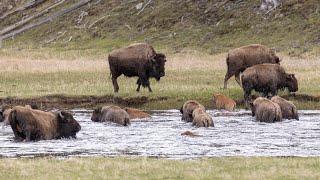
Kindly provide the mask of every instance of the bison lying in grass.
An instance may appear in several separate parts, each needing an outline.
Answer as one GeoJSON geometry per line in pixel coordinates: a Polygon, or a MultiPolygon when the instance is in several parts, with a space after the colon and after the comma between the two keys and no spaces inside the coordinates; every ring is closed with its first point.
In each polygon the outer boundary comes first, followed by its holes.
{"type": "Polygon", "coordinates": [[[148,87],[149,92],[153,92],[150,86],[149,78],[155,78],[158,82],[161,77],[165,76],[165,68],[166,56],[161,53],[156,53],[154,49],[151,45],[144,43],[136,43],[138,44],[133,44],[127,47],[119,49],[113,51],[109,54],[108,59],[110,71],[112,77],[112,81],[114,89],[114,93],[119,91],[119,87],[117,82],[117,78],[123,74],[128,77],[133,77],[137,76],[138,78],[137,83],[138,87],[137,87],[136,91],[140,91],[140,86],[148,87]]]}

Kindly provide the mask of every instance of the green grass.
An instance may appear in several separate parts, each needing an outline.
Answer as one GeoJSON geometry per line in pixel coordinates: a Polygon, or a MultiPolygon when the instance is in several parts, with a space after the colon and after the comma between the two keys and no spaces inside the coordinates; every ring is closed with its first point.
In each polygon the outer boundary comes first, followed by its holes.
{"type": "Polygon", "coordinates": [[[65,159],[51,158],[19,159],[0,159],[0,179],[320,179],[320,158],[269,158],[259,157],[249,158],[239,157],[233,158],[218,158],[191,160],[171,160],[161,159],[139,158],[69,158],[65,159]]]}

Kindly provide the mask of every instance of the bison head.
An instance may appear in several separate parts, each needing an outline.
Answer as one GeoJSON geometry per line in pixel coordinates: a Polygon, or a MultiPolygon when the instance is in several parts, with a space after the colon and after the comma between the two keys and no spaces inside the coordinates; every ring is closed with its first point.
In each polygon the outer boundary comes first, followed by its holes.
{"type": "Polygon", "coordinates": [[[80,131],[81,129],[81,127],[79,123],[73,118],[72,114],[69,113],[65,111],[61,111],[58,113],[58,117],[57,117],[59,125],[59,129],[58,130],[60,139],[61,138],[67,138],[71,137],[75,138],[76,137],[76,133],[80,131]]]}
{"type": "Polygon", "coordinates": [[[287,74],[286,79],[286,85],[287,83],[286,87],[288,88],[289,92],[294,92],[298,91],[298,84],[297,79],[296,79],[294,74],[287,74]]]}
{"type": "Polygon", "coordinates": [[[92,121],[96,122],[100,121],[102,114],[102,107],[98,107],[100,108],[95,109],[93,112],[91,119],[92,121]]]}
{"type": "Polygon", "coordinates": [[[166,57],[165,55],[161,53],[157,53],[150,61],[151,61],[152,69],[152,70],[149,75],[152,77],[156,78],[157,81],[159,81],[161,77],[165,76],[165,67],[166,57]]]}
{"type": "Polygon", "coordinates": [[[278,56],[274,55],[273,57],[274,63],[281,65],[280,64],[281,60],[278,56]]]}

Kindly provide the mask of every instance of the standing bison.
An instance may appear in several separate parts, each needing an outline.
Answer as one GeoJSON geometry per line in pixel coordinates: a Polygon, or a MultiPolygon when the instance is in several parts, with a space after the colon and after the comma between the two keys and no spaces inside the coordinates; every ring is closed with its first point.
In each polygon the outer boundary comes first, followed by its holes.
{"type": "Polygon", "coordinates": [[[214,125],[212,117],[207,113],[206,113],[204,109],[200,107],[199,107],[195,109],[194,108],[192,115],[193,119],[192,124],[197,127],[210,127],[210,126],[214,127],[214,125]]]}
{"type": "Polygon", "coordinates": [[[128,77],[132,77],[137,76],[138,78],[137,83],[138,87],[137,87],[136,91],[140,92],[140,86],[148,87],[149,92],[153,92],[150,86],[149,78],[155,78],[158,82],[161,77],[165,76],[165,68],[166,56],[161,53],[156,53],[154,49],[151,45],[144,43],[136,43],[124,48],[118,49],[111,52],[108,57],[110,72],[112,77],[112,81],[114,89],[114,93],[119,91],[119,87],[117,82],[117,78],[123,74],[128,77]]]}
{"type": "Polygon", "coordinates": [[[240,73],[244,71],[247,68],[257,64],[267,63],[276,64],[280,64],[280,60],[278,56],[275,55],[274,51],[273,51],[267,47],[259,44],[254,44],[246,46],[245,46],[231,50],[229,51],[226,59],[227,67],[227,72],[225,76],[224,83],[224,87],[226,90],[227,86],[227,81],[234,75],[237,82],[240,86],[240,73]]]}
{"type": "Polygon", "coordinates": [[[9,116],[9,122],[12,129],[14,133],[15,139],[17,141],[30,141],[47,140],[54,139],[67,138],[71,137],[74,138],[76,137],[76,133],[80,131],[81,127],[77,121],[73,117],[70,113],[64,111],[60,111],[56,113],[48,112],[41,111],[19,106],[15,106],[17,107],[13,107],[9,116]]]}
{"type": "Polygon", "coordinates": [[[204,111],[205,111],[205,107],[198,102],[194,100],[190,100],[186,101],[180,109],[180,111],[182,114],[182,120],[186,121],[187,122],[192,122],[193,120],[193,112],[196,108],[200,108],[204,111]]]}
{"type": "Polygon", "coordinates": [[[263,96],[268,96],[270,92],[272,97],[273,96],[277,95],[277,90],[287,88],[290,92],[294,92],[298,91],[298,83],[296,78],[294,74],[287,74],[284,69],[280,65],[274,64],[260,64],[248,68],[243,72],[241,76],[242,86],[244,93],[244,98],[247,104],[252,90],[263,93],[263,96]]]}

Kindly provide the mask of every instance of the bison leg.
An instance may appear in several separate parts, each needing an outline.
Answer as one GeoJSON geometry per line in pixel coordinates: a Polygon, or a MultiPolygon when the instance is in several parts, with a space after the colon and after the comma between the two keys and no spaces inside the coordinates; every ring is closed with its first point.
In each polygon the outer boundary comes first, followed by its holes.
{"type": "Polygon", "coordinates": [[[117,77],[119,76],[112,76],[112,81],[114,89],[114,92],[117,93],[119,91],[119,87],[117,81],[117,77]]]}
{"type": "Polygon", "coordinates": [[[138,93],[140,90],[141,83],[140,78],[138,78],[137,83],[138,86],[136,90],[138,93]]]}
{"type": "Polygon", "coordinates": [[[150,83],[148,83],[148,88],[149,92],[152,92],[152,90],[150,86],[150,83]]]}
{"type": "Polygon", "coordinates": [[[238,83],[241,88],[242,86],[240,79],[240,72],[235,74],[235,79],[237,83],[238,83]]]}
{"type": "Polygon", "coordinates": [[[224,83],[224,89],[227,89],[227,82],[234,74],[228,71],[227,72],[225,76],[224,83]]]}

